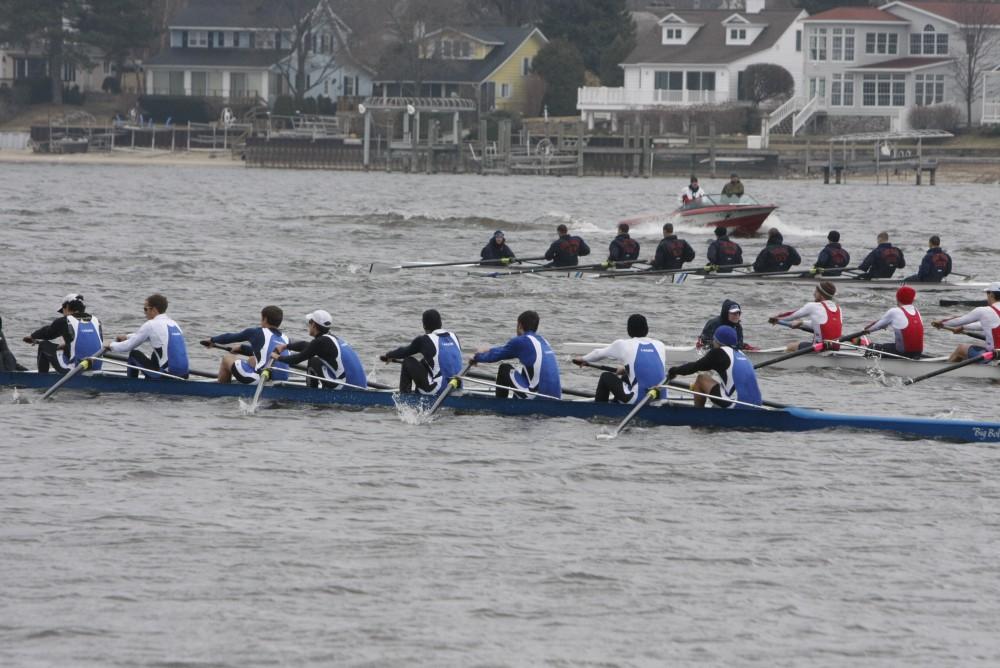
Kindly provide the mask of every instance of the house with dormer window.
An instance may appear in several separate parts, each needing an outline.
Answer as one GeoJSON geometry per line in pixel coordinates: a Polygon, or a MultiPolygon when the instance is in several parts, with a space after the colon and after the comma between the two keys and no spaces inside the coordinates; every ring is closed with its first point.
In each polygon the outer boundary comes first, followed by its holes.
{"type": "Polygon", "coordinates": [[[529,91],[534,57],[549,42],[535,26],[515,28],[505,27],[445,27],[425,34],[417,43],[417,58],[400,58],[381,67],[374,86],[376,96],[395,97],[458,97],[476,100],[482,112],[498,109],[537,115],[540,110],[534,107],[529,91]]]}
{"type": "Polygon", "coordinates": [[[750,0],[745,11],[728,9],[718,10],[664,11],[655,25],[642,28],[637,36],[637,45],[621,65],[624,70],[624,85],[620,87],[583,87],[578,90],[578,109],[590,128],[597,119],[614,119],[619,113],[673,107],[737,102],[742,99],[742,74],[751,64],[770,63],[782,66],[792,75],[797,90],[801,87],[802,64],[802,20],[808,15],[802,10],[767,10],[760,0],[750,0]]]}
{"type": "MultiPolygon", "coordinates": [[[[964,109],[964,96],[956,82],[956,68],[960,63],[965,44],[961,34],[968,22],[968,15],[986,7],[987,31],[1000,32],[1000,5],[985,3],[914,1],[899,0],[877,7],[838,7],[810,16],[804,21],[807,46],[804,56],[804,88],[796,99],[790,100],[783,113],[792,116],[792,131],[796,132],[815,123],[847,127],[845,118],[871,119],[867,127],[900,130],[907,129],[909,112],[912,107],[951,103],[964,109]]],[[[977,87],[973,123],[1000,122],[1000,49],[984,57],[992,70],[977,87]]]]}
{"type": "MultiPolygon", "coordinates": [[[[257,6],[238,0],[194,0],[172,17],[169,27],[169,46],[145,62],[146,94],[215,97],[229,101],[246,100],[273,103],[277,96],[289,93],[288,81],[295,81],[299,59],[293,49],[296,43],[295,19],[281,3],[261,3],[257,6]]],[[[371,95],[372,70],[353,59],[348,43],[350,29],[331,9],[327,0],[319,0],[312,14],[310,32],[301,40],[307,47],[303,95],[307,97],[322,95],[333,98],[371,95]]]]}

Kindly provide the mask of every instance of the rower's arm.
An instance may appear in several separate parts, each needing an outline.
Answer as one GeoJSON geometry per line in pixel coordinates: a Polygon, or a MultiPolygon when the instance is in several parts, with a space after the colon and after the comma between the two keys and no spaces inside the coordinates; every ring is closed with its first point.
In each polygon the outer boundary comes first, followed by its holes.
{"type": "Polygon", "coordinates": [[[34,331],[29,337],[37,341],[42,340],[51,340],[65,336],[68,330],[67,322],[64,316],[56,319],[51,323],[34,331]]]}
{"type": "Polygon", "coordinates": [[[152,321],[148,320],[135,332],[128,337],[125,341],[119,342],[111,342],[107,344],[113,353],[129,353],[143,343],[149,340],[152,326],[152,321]]]}
{"type": "Polygon", "coordinates": [[[699,372],[708,371],[724,372],[728,367],[728,356],[719,348],[714,348],[697,360],[671,368],[672,375],[688,375],[699,372]]]}
{"type": "Polygon", "coordinates": [[[421,352],[422,348],[421,343],[425,336],[422,335],[417,337],[407,346],[402,346],[387,353],[386,356],[391,359],[403,359],[421,352]]]}
{"type": "Polygon", "coordinates": [[[963,316],[943,321],[942,324],[949,327],[956,327],[970,325],[973,323],[979,323],[980,321],[978,309],[975,309],[963,316]]]}
{"type": "Polygon", "coordinates": [[[585,355],[581,358],[586,362],[591,363],[610,358],[624,361],[625,352],[621,340],[617,340],[605,348],[596,349],[585,355]]]}
{"type": "Polygon", "coordinates": [[[476,353],[474,359],[478,362],[484,362],[489,363],[503,360],[516,358],[520,356],[520,341],[521,337],[515,337],[503,345],[492,348],[484,353],[476,353]]]}
{"type": "Polygon", "coordinates": [[[893,308],[885,313],[882,318],[871,325],[865,328],[869,332],[875,332],[886,328],[893,322],[894,318],[893,308]]]}

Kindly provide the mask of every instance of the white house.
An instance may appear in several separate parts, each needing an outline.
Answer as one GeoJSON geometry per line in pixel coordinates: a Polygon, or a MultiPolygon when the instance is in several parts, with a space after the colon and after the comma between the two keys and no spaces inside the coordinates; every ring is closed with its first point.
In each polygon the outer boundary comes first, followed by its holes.
{"type": "MultiPolygon", "coordinates": [[[[288,92],[287,79],[294,80],[297,60],[291,49],[295,40],[293,20],[282,3],[264,3],[255,7],[239,0],[195,0],[182,9],[172,18],[169,30],[169,47],[146,61],[146,94],[220,97],[226,100],[261,100],[272,104],[276,96],[288,92]]],[[[347,41],[350,30],[332,10],[326,0],[319,0],[314,11],[313,27],[309,36],[305,96],[350,97],[370,95],[372,71],[352,58],[347,41]]]]}
{"type": "Polygon", "coordinates": [[[742,99],[742,74],[747,67],[756,63],[772,63],[783,67],[793,76],[796,91],[800,90],[802,81],[802,21],[807,15],[803,10],[767,10],[759,0],[748,2],[748,11],[721,10],[667,11],[655,25],[643,28],[637,36],[637,46],[624,61],[624,87],[583,87],[578,90],[578,109],[590,128],[596,118],[614,117],[617,112],[658,109],[676,106],[726,103],[742,99]]]}
{"type": "MultiPolygon", "coordinates": [[[[907,129],[910,110],[914,107],[946,103],[965,109],[964,97],[955,75],[965,49],[961,32],[975,14],[977,21],[986,21],[992,34],[1000,30],[1000,5],[987,3],[907,1],[899,0],[878,7],[839,7],[809,17],[803,22],[806,28],[803,75],[806,85],[798,96],[776,111],[767,121],[772,125],[792,115],[792,129],[795,133],[817,119],[845,117],[870,117],[885,128],[898,130],[907,129]]],[[[1000,42],[985,59],[992,69],[977,86],[973,111],[973,123],[1000,122],[1000,73],[994,70],[1000,62],[1000,42]]]]}

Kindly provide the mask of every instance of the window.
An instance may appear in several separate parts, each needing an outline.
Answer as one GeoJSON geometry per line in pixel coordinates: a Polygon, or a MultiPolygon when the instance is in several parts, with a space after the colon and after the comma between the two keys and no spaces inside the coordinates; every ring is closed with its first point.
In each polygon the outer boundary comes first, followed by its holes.
{"type": "Polygon", "coordinates": [[[826,98],[826,82],[825,78],[809,78],[809,94],[810,98],[817,97],[822,98],[826,98]]]}
{"type": "Polygon", "coordinates": [[[741,41],[746,40],[747,34],[746,29],[742,29],[732,28],[729,33],[730,41],[741,41]]]}
{"type": "Polygon", "coordinates": [[[654,89],[667,90],[676,90],[678,91],[683,89],[683,73],[678,71],[670,72],[665,72],[661,71],[655,73],[654,84],[654,89]]]}
{"type": "Polygon", "coordinates": [[[863,80],[863,87],[862,106],[880,106],[884,107],[893,106],[901,107],[905,105],[905,75],[899,74],[879,73],[881,74],[865,74],[863,80]]]}
{"type": "Polygon", "coordinates": [[[690,91],[698,90],[711,91],[715,91],[715,72],[708,72],[688,71],[686,74],[686,89],[690,91]]]}
{"type": "Polygon", "coordinates": [[[525,57],[522,59],[521,76],[527,76],[531,73],[532,63],[532,59],[529,57],[525,57]]]}
{"type": "Polygon", "coordinates": [[[191,94],[194,96],[208,96],[207,76],[207,72],[201,72],[193,71],[191,74],[191,94]]]}
{"type": "Polygon", "coordinates": [[[249,48],[252,49],[256,48],[256,33],[250,32],[248,34],[248,38],[249,48]]]}
{"type": "Polygon", "coordinates": [[[68,63],[64,62],[62,66],[62,82],[76,82],[76,66],[72,63],[68,63]]]}
{"type": "Polygon", "coordinates": [[[866,54],[895,55],[898,53],[898,35],[895,33],[866,33],[866,54]]]}
{"type": "Polygon", "coordinates": [[[850,62],[854,60],[854,47],[855,41],[853,28],[832,28],[831,51],[831,61],[846,62],[850,62]]]}
{"type": "Polygon", "coordinates": [[[915,104],[922,106],[942,103],[944,100],[944,74],[939,74],[935,75],[931,74],[922,75],[917,73],[915,76],[915,104]]]}
{"type": "Polygon", "coordinates": [[[511,98],[511,88],[510,84],[506,83],[501,83],[500,88],[500,98],[511,98]]]}
{"type": "Polygon", "coordinates": [[[852,75],[837,74],[832,74],[830,102],[832,106],[854,106],[854,84],[852,75]]]}
{"type": "Polygon", "coordinates": [[[185,95],[184,76],[184,71],[170,71],[168,75],[168,92],[170,95],[181,96],[185,95]]]}
{"type": "Polygon", "coordinates": [[[353,77],[345,76],[343,80],[343,88],[345,96],[354,96],[354,81],[353,77]]]}
{"type": "Polygon", "coordinates": [[[802,30],[796,30],[795,35],[795,52],[802,52],[802,30]]]}
{"type": "Polygon", "coordinates": [[[208,35],[206,31],[188,31],[188,47],[208,47],[208,35]]]}
{"type": "Polygon", "coordinates": [[[439,44],[439,56],[442,58],[453,58],[452,42],[449,40],[441,40],[439,44]]]}
{"type": "Polygon", "coordinates": [[[241,33],[235,30],[232,34],[232,46],[235,48],[241,48],[241,33]]]}
{"type": "Polygon", "coordinates": [[[928,24],[923,29],[923,33],[915,33],[910,35],[910,51],[911,55],[948,55],[948,34],[943,32],[937,33],[932,25],[928,24]]]}
{"type": "Polygon", "coordinates": [[[663,31],[664,42],[673,41],[682,41],[683,37],[683,32],[681,28],[664,28],[663,31]]]}
{"type": "Polygon", "coordinates": [[[471,57],[472,49],[471,43],[463,40],[463,41],[457,43],[457,47],[456,57],[467,58],[471,57]]]}
{"type": "Polygon", "coordinates": [[[815,28],[810,30],[809,41],[809,56],[812,61],[827,61],[827,28],[815,28]]]}
{"type": "Polygon", "coordinates": [[[320,48],[319,52],[323,54],[327,54],[330,50],[329,45],[329,36],[325,33],[320,36],[320,48]]]}

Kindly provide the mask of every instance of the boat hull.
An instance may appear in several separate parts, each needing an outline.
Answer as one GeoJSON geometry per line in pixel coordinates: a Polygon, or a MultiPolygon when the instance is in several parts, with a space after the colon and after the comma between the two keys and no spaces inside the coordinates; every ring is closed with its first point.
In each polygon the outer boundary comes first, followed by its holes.
{"type": "Polygon", "coordinates": [[[773,205],[711,205],[693,208],[680,208],[674,211],[672,215],[677,217],[684,223],[697,226],[716,227],[726,227],[730,234],[736,236],[751,236],[757,232],[764,222],[777,207],[773,205]]]}
{"type": "MultiPolygon", "coordinates": [[[[1000,423],[993,423],[925,418],[864,416],[827,413],[792,407],[780,410],[737,409],[727,410],[662,403],[641,408],[636,420],[654,425],[717,428],[734,430],[801,431],[835,428],[845,428],[894,432],[904,436],[966,442],[1000,442],[1000,423]]],[[[479,395],[460,395],[447,397],[443,407],[460,412],[487,413],[515,416],[571,417],[590,420],[619,421],[632,410],[632,406],[588,401],[526,400],[505,400],[479,395]]],[[[212,382],[132,379],[110,374],[76,375],[63,388],[86,391],[210,398],[252,398],[254,385],[222,384],[212,382]]],[[[401,403],[419,408],[429,406],[431,399],[414,395],[398,395],[390,392],[313,389],[301,386],[277,384],[265,387],[264,398],[271,401],[334,405],[358,409],[373,407],[392,408],[401,403]]],[[[55,375],[26,372],[0,372],[0,386],[41,389],[49,387],[59,378],[55,375]]]]}

